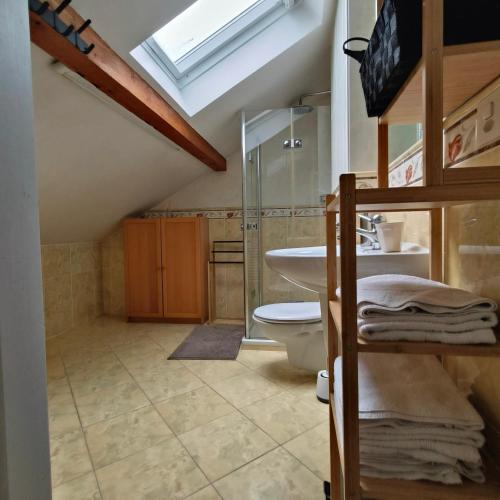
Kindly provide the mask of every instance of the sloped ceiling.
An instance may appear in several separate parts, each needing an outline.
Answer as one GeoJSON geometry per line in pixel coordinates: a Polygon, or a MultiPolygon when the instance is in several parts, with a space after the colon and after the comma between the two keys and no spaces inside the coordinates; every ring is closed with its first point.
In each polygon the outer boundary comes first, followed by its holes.
{"type": "MultiPolygon", "coordinates": [[[[49,56],[33,46],[32,54],[35,109],[35,128],[39,190],[41,236],[42,243],[98,240],[103,237],[124,217],[155,205],[207,171],[207,167],[166,140],[129,119],[54,71],[49,56]]],[[[324,26],[273,61],[189,120],[192,125],[226,157],[238,150],[240,137],[240,109],[260,109],[289,106],[300,93],[329,89],[329,45],[333,13],[333,0],[327,6],[324,26]]],[[[94,28],[112,47],[123,58],[161,92],[129,55],[130,51],[149,35],[191,4],[193,0],[106,0],[74,0],[72,4],[81,15],[92,19],[94,28]]],[[[175,108],[175,103],[164,96],[175,108]]]]}

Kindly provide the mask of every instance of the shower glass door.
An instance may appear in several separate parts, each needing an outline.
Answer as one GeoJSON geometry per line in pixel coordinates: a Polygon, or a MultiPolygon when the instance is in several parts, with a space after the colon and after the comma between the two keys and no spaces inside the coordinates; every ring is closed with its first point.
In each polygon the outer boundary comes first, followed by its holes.
{"type": "Polygon", "coordinates": [[[243,216],[245,259],[245,299],[246,337],[252,339],[263,338],[252,319],[253,311],[261,305],[280,302],[317,301],[317,295],[292,284],[267,267],[264,260],[265,252],[271,249],[325,245],[324,195],[331,191],[330,133],[330,106],[299,107],[242,113],[243,188],[243,216]]]}
{"type": "Polygon", "coordinates": [[[261,213],[261,199],[259,177],[259,146],[245,154],[244,168],[243,205],[244,203],[243,221],[245,264],[245,324],[248,338],[253,326],[252,315],[248,313],[254,310],[262,303],[261,292],[261,242],[260,235],[261,213]]]}

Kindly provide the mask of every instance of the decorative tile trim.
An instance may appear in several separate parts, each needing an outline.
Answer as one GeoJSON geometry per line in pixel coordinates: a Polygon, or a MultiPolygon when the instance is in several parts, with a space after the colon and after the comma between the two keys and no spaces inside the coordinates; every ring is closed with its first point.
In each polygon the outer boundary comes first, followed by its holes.
{"type": "MultiPolygon", "coordinates": [[[[195,209],[191,210],[153,210],[145,212],[142,217],[148,219],[166,217],[170,218],[181,217],[205,217],[211,219],[221,219],[242,218],[244,210],[238,209],[216,209],[198,210],[195,209]]],[[[269,208],[261,210],[261,217],[311,217],[324,216],[326,212],[325,207],[300,207],[295,209],[287,208],[269,208]]],[[[257,217],[257,210],[247,210],[247,216],[252,217],[257,217]]]]}
{"type": "Polygon", "coordinates": [[[421,143],[415,151],[412,147],[409,151],[409,154],[399,157],[396,161],[391,164],[389,175],[389,187],[395,187],[414,186],[422,183],[423,175],[423,157],[421,143]]]}

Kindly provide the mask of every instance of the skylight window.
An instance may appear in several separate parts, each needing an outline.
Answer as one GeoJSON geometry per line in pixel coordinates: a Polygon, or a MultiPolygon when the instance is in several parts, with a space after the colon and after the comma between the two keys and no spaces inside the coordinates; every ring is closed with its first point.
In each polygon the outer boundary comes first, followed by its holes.
{"type": "Polygon", "coordinates": [[[143,43],[143,46],[180,88],[192,81],[275,21],[297,2],[297,0],[197,0],[188,8],[155,33],[143,43]]]}

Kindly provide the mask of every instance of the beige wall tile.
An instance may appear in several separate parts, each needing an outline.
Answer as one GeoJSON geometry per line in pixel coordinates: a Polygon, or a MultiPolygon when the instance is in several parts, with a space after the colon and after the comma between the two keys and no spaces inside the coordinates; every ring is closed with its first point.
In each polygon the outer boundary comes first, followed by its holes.
{"type": "MultiPolygon", "coordinates": [[[[483,296],[490,297],[500,303],[500,211],[500,202],[485,202],[446,209],[447,254],[445,260],[445,268],[446,280],[450,285],[466,289],[483,296]]],[[[500,392],[500,360],[496,358],[463,358],[447,357],[444,364],[460,388],[467,393],[471,393],[473,401],[489,424],[490,431],[487,435],[488,446],[500,456],[500,392]]]]}
{"type": "Polygon", "coordinates": [[[124,272],[124,256],[123,233],[120,227],[103,240],[101,245],[102,259],[102,301],[104,314],[112,316],[125,316],[125,295],[124,272]]]}
{"type": "Polygon", "coordinates": [[[42,246],[42,269],[46,336],[50,337],[65,332],[77,325],[90,323],[103,313],[101,254],[99,243],[94,242],[42,246]]]}

